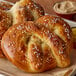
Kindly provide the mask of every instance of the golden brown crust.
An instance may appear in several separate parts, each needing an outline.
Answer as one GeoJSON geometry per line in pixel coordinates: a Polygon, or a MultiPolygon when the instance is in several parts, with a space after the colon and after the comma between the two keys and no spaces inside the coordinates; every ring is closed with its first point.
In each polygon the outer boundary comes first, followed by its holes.
{"type": "Polygon", "coordinates": [[[1,46],[1,42],[3,34],[4,34],[11,24],[12,23],[12,19],[11,15],[7,12],[2,10],[0,10],[0,57],[4,57],[4,54],[2,53],[1,46]]]}
{"type": "MultiPolygon", "coordinates": [[[[60,61],[58,60],[59,62],[58,62],[58,65],[59,67],[65,67],[67,64],[63,62],[62,61],[61,59],[63,59],[63,58],[65,59],[62,55],[64,54],[67,53],[67,56],[69,56],[70,53],[72,49],[72,47],[73,45],[72,45],[72,32],[70,26],[63,20],[60,17],[51,16],[47,15],[40,18],[36,21],[36,24],[39,28],[42,28],[43,25],[45,27],[48,28],[50,31],[53,32],[55,35],[57,35],[55,36],[55,40],[54,41],[55,41],[55,45],[54,46],[58,44],[57,49],[58,50],[58,48],[59,48],[59,51],[58,51],[60,53],[60,61]],[[60,47],[58,47],[59,46],[59,42],[58,41],[60,41],[60,46],[62,47],[62,49],[60,47]],[[56,37],[56,36],[58,36],[59,38],[56,37]],[[61,61],[61,62],[60,62],[61,61]]],[[[57,59],[59,58],[57,57],[58,55],[55,54],[55,55],[57,59]]],[[[67,59],[68,63],[70,62],[67,59]]],[[[55,52],[56,53],[56,52],[55,52]]]]}
{"type": "Polygon", "coordinates": [[[45,45],[43,41],[42,40],[44,39],[38,39],[40,38],[33,35],[37,34],[38,35],[42,38],[43,38],[43,35],[41,33],[41,31],[40,31],[35,27],[33,22],[26,22],[24,23],[15,25],[8,29],[8,31],[6,32],[3,38],[2,43],[2,48],[4,52],[4,53],[8,59],[12,61],[15,65],[27,72],[42,72],[49,69],[56,67],[56,63],[55,59],[52,55],[50,51],[50,48],[47,47],[49,47],[46,43],[46,46],[43,45],[45,45]],[[39,40],[41,40],[40,42],[39,44],[39,40]],[[5,35],[7,34],[8,32],[8,35],[5,35]],[[42,35],[40,36],[39,34],[40,34],[42,35]],[[45,51],[44,49],[45,46],[45,51]],[[32,41],[33,39],[33,43],[32,41]],[[44,46],[41,46],[42,45],[44,46]]]}
{"type": "MultiPolygon", "coordinates": [[[[43,17],[35,22],[29,21],[21,23],[19,23],[10,27],[4,35],[2,39],[1,46],[3,50],[4,53],[9,60],[19,68],[27,72],[34,72],[32,73],[38,72],[42,72],[56,67],[57,66],[62,67],[66,67],[70,65],[70,60],[68,50],[69,52],[69,48],[73,48],[71,46],[67,47],[69,46],[65,45],[69,43],[63,39],[54,31],[56,29],[50,29],[51,26],[52,28],[52,24],[51,23],[48,24],[51,24],[49,28],[47,28],[43,25],[44,21],[43,18],[51,19],[53,18],[50,18],[54,16],[45,16],[43,17]],[[41,22],[39,21],[43,20],[43,23],[41,22]],[[40,22],[41,24],[38,23],[40,22]]],[[[70,44],[72,41],[71,42],[72,37],[71,39],[71,35],[70,33],[70,37],[69,39],[67,35],[64,35],[65,40],[70,39],[70,44]]],[[[56,23],[53,28],[58,25],[60,26],[58,27],[60,27],[64,26],[60,23],[56,22],[56,23]]],[[[61,21],[66,24],[66,27],[68,27],[68,23],[67,25],[64,21],[60,20],[61,21]]],[[[68,30],[70,31],[71,34],[70,28],[70,26],[68,30]]],[[[48,21],[50,22],[50,20],[48,21]]],[[[72,45],[71,43],[70,45],[72,45]]],[[[64,30],[63,31],[64,33],[64,30]]]]}
{"type": "Polygon", "coordinates": [[[8,28],[11,24],[11,18],[10,14],[9,14],[6,12],[4,12],[10,10],[10,9],[13,5],[13,3],[10,3],[6,1],[1,0],[3,1],[0,1],[0,57],[5,57],[2,51],[1,46],[1,40],[3,35],[8,28]],[[2,11],[3,10],[5,11],[2,11]]]}
{"type": "MultiPolygon", "coordinates": [[[[43,11],[43,8],[41,6],[35,3],[33,1],[30,0],[21,0],[21,1],[16,3],[14,6],[13,6],[13,4],[10,4],[9,2],[6,1],[0,1],[0,8],[1,10],[5,10],[8,11],[8,9],[11,15],[13,16],[13,21],[12,21],[13,23],[12,24],[16,23],[23,22],[23,21],[30,21],[42,16],[42,15],[44,15],[44,11],[43,11]],[[9,9],[12,7],[12,9],[10,10],[9,9]],[[34,15],[32,13],[35,13],[34,15]],[[27,3],[27,1],[29,2],[27,3]],[[12,12],[10,12],[11,10],[12,12]],[[23,4],[23,3],[25,3],[23,4]],[[31,12],[33,12],[31,13],[31,12]],[[26,2],[25,2],[26,1],[26,2]],[[13,6],[13,7],[12,6],[13,6]],[[42,12],[41,12],[42,11],[42,12]],[[12,13],[12,14],[11,13],[12,13]]],[[[6,20],[4,23],[1,22],[1,24],[3,24],[7,26],[8,21],[6,20]],[[5,22],[7,22],[6,24],[5,22]]],[[[7,27],[3,27],[3,28],[1,28],[2,30],[1,31],[3,31],[3,29],[7,29],[7,27]]],[[[0,56],[3,57],[2,51],[0,52],[1,55],[0,56]]],[[[2,36],[0,34],[1,38],[2,38],[3,35],[2,36]]],[[[2,16],[5,17],[1,14],[2,15],[1,18],[2,18],[2,16]]],[[[10,18],[9,21],[11,21],[10,18]]],[[[5,30],[4,31],[5,32],[5,30]]],[[[6,17],[7,18],[7,17],[6,17]]],[[[10,25],[10,24],[9,24],[10,25]]],[[[4,34],[4,33],[3,33],[4,34]]]]}
{"type": "Polygon", "coordinates": [[[13,5],[13,4],[6,1],[0,1],[0,9],[3,10],[10,10],[10,9],[13,5]]]}
{"type": "Polygon", "coordinates": [[[31,0],[21,0],[15,4],[11,9],[10,12],[12,13],[13,19],[13,24],[14,24],[24,21],[22,22],[27,21],[31,21],[35,20],[44,15],[44,11],[42,7],[38,4],[35,3],[31,0]]]}

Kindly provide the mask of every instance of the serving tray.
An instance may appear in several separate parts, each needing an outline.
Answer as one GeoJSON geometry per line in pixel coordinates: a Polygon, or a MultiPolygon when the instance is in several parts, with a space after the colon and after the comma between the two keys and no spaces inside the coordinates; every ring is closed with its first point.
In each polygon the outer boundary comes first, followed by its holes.
{"type": "MultiPolygon", "coordinates": [[[[20,70],[10,62],[6,59],[2,58],[0,58],[0,76],[74,76],[75,75],[76,63],[76,51],[74,48],[71,53],[71,65],[69,67],[65,68],[56,68],[49,71],[43,72],[44,73],[31,74],[24,72],[20,70]]],[[[68,21],[68,24],[72,27],[76,27],[76,22],[71,21],[64,19],[67,23],[68,21]]],[[[0,1],[4,1],[2,0],[0,0],[0,1]]],[[[11,4],[13,4],[12,2],[11,4]]]]}

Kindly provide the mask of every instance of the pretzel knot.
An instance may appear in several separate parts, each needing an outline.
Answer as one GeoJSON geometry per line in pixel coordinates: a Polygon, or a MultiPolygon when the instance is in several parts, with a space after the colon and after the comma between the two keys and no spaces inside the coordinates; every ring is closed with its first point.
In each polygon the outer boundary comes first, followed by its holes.
{"type": "Polygon", "coordinates": [[[41,72],[57,67],[55,66],[61,67],[65,67],[69,66],[70,63],[69,54],[72,47],[67,45],[72,45],[71,34],[71,30],[68,24],[64,22],[64,21],[57,17],[51,16],[44,16],[40,18],[36,21],[35,22],[29,21],[22,23],[17,24],[8,29],[8,30],[4,35],[2,39],[2,46],[1,44],[4,53],[9,60],[18,67],[27,72],[41,72]],[[67,28],[69,32],[63,31],[67,28]],[[64,25],[65,23],[65,27],[64,25]],[[68,41],[69,39],[69,43],[68,41]],[[67,35],[68,34],[70,35],[67,35]]]}

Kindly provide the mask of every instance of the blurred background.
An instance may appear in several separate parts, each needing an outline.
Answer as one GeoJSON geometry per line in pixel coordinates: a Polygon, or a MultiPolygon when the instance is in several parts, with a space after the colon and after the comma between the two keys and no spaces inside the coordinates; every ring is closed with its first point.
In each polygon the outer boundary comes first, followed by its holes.
{"type": "MultiPolygon", "coordinates": [[[[54,4],[55,3],[59,1],[68,1],[66,0],[32,0],[35,1],[37,3],[42,4],[40,5],[44,8],[45,12],[49,13],[50,14],[55,14],[53,11],[52,7],[54,4]]],[[[18,0],[5,0],[7,1],[15,3],[16,1],[20,1],[18,0]]],[[[76,1],[76,0],[68,0],[71,1],[76,1]]]]}

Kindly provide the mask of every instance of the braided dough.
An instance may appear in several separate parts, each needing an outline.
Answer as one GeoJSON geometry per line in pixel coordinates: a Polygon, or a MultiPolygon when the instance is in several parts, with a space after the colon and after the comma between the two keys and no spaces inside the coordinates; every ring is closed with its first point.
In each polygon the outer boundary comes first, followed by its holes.
{"type": "Polygon", "coordinates": [[[19,68],[23,70],[23,71],[36,73],[37,72],[41,72],[57,67],[55,66],[62,67],[66,67],[70,65],[70,60],[69,56],[71,55],[69,55],[71,48],[72,50],[72,35],[71,30],[68,24],[58,17],[50,16],[44,16],[38,19],[38,20],[34,22],[30,21],[25,22],[16,24],[14,25],[10,28],[8,30],[4,35],[2,39],[1,46],[6,57],[14,64],[19,68]]]}

